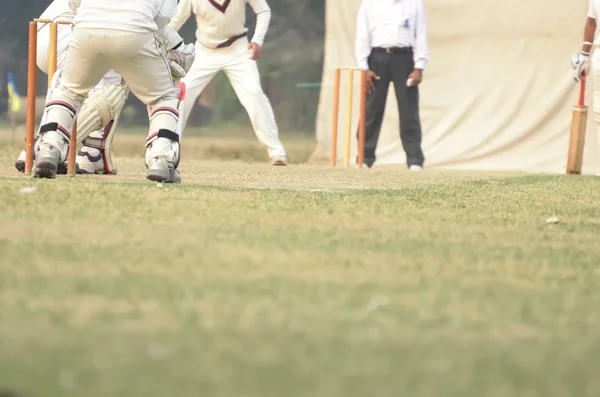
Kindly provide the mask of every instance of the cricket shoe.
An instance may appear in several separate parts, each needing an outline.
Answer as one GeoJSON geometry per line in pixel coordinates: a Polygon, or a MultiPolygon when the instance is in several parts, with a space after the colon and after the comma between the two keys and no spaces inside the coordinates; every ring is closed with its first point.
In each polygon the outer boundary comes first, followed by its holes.
{"type": "Polygon", "coordinates": [[[175,134],[168,131],[161,130],[158,134],[153,135],[147,142],[146,148],[145,161],[148,170],[147,179],[153,181],[163,183],[181,183],[181,177],[177,168],[179,164],[179,153],[180,147],[177,136],[171,139],[175,134]]]}
{"type": "Polygon", "coordinates": [[[286,156],[275,156],[271,157],[271,165],[274,166],[286,166],[288,165],[288,161],[286,156]]]}
{"type": "Polygon", "coordinates": [[[163,183],[181,183],[181,175],[178,169],[176,168],[174,163],[169,161],[163,156],[158,156],[147,159],[148,170],[147,177],[148,180],[163,183]]]}
{"type": "Polygon", "coordinates": [[[102,175],[107,174],[105,164],[105,153],[96,148],[84,146],[78,153],[76,158],[77,168],[77,174],[90,175],[102,175]]]}
{"type": "Polygon", "coordinates": [[[61,162],[59,149],[55,146],[51,144],[42,142],[40,145],[40,149],[37,154],[34,166],[35,177],[42,178],[54,179],[57,174],[58,167],[61,162]]]}
{"type": "Polygon", "coordinates": [[[24,173],[25,169],[26,159],[26,151],[24,150],[23,149],[15,163],[15,167],[20,173],[24,173]]]}
{"type": "MultiPolygon", "coordinates": [[[[15,167],[20,173],[24,173],[25,169],[26,159],[26,152],[24,149],[20,154],[18,158],[15,163],[15,167]]],[[[62,175],[66,175],[67,173],[67,164],[68,163],[64,162],[60,164],[59,165],[57,169],[57,174],[62,175]]],[[[35,158],[35,152],[34,154],[34,160],[35,158]]]]}

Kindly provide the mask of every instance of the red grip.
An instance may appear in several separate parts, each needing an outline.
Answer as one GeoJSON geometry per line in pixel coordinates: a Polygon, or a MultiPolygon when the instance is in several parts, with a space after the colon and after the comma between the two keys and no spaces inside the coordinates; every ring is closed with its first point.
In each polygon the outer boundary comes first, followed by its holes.
{"type": "Polygon", "coordinates": [[[585,97],[586,81],[586,77],[584,72],[582,75],[582,76],[580,84],[580,90],[579,97],[578,106],[582,107],[585,106],[585,97]]]}

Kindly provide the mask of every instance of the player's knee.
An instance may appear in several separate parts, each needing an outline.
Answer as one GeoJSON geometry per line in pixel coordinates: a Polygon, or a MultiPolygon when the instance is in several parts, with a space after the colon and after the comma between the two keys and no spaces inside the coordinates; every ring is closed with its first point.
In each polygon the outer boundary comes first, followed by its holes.
{"type": "Polygon", "coordinates": [[[179,99],[162,99],[149,106],[150,130],[151,128],[151,133],[161,130],[168,130],[174,132],[176,131],[177,125],[180,115],[178,109],[179,99]]]}
{"type": "Polygon", "coordinates": [[[251,105],[261,101],[266,97],[260,85],[257,86],[247,87],[244,91],[242,95],[240,95],[240,101],[244,107],[252,106],[251,105]]]}
{"type": "Polygon", "coordinates": [[[68,87],[60,85],[52,92],[51,100],[65,101],[72,104],[78,108],[80,107],[82,103],[86,100],[87,96],[87,92],[77,92],[73,90],[68,87]]]}
{"type": "Polygon", "coordinates": [[[254,98],[256,98],[264,96],[264,92],[261,86],[259,85],[252,85],[247,91],[248,95],[254,98]]]}
{"type": "Polygon", "coordinates": [[[162,100],[149,107],[150,123],[150,129],[146,144],[147,151],[146,156],[147,165],[150,157],[155,156],[158,154],[169,156],[173,162],[177,165],[179,161],[179,135],[177,131],[178,120],[180,116],[178,110],[179,100],[162,100]]]}
{"type": "Polygon", "coordinates": [[[40,126],[40,135],[50,132],[56,132],[61,135],[64,139],[68,141],[70,137],[70,132],[80,106],[78,103],[71,101],[67,98],[58,97],[58,98],[50,100],[46,105],[45,111],[47,112],[47,123],[40,126]]]}
{"type": "Polygon", "coordinates": [[[175,87],[167,92],[161,95],[154,96],[148,103],[147,101],[147,106],[150,108],[154,108],[168,102],[176,101],[179,99],[178,98],[175,87]]]}

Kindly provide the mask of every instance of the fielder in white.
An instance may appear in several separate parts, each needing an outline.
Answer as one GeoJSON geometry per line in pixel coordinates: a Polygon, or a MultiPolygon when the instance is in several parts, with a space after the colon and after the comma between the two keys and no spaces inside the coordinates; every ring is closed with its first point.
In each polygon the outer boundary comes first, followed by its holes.
{"type": "MultiPolygon", "coordinates": [[[[112,162],[110,147],[119,116],[127,98],[129,92],[122,84],[121,76],[111,70],[104,75],[100,81],[90,92],[90,97],[86,101],[79,116],[80,120],[78,142],[83,142],[82,150],[77,154],[77,172],[83,174],[115,174],[116,170],[112,162]]],[[[49,24],[39,23],[38,28],[37,65],[44,73],[48,74],[49,64],[49,24]]],[[[67,49],[72,36],[72,26],[60,24],[58,28],[57,57],[57,73],[54,79],[54,87],[57,82],[65,62],[67,49]]],[[[67,21],[73,22],[75,15],[69,6],[69,0],[54,0],[42,14],[39,19],[67,21]]],[[[23,150],[14,165],[20,173],[25,171],[25,151],[23,150]]],[[[58,168],[58,174],[66,174],[66,162],[62,162],[58,168]]],[[[47,112],[43,113],[41,126],[47,123],[47,112]]],[[[40,135],[38,134],[34,156],[39,149],[40,135]]],[[[52,94],[52,88],[47,92],[47,101],[52,94]]]]}
{"type": "MultiPolygon", "coordinates": [[[[584,30],[584,37],[581,50],[579,54],[573,55],[572,60],[572,66],[574,73],[574,78],[577,83],[586,75],[590,74],[590,54],[593,48],[600,45],[600,38],[596,38],[598,15],[600,12],[600,0],[589,0],[588,18],[587,18],[584,30]]],[[[596,124],[600,131],[600,52],[595,50],[591,64],[591,71],[594,84],[593,88],[594,96],[593,105],[596,124]]]]}
{"type": "Polygon", "coordinates": [[[185,125],[196,100],[215,75],[220,71],[224,71],[229,79],[241,103],[247,111],[259,142],[267,149],[272,165],[284,166],[288,163],[285,150],[278,136],[278,129],[272,107],[261,86],[260,77],[256,61],[261,55],[263,42],[267,32],[271,16],[271,12],[266,0],[180,0],[177,14],[169,24],[177,32],[193,13],[196,17],[197,26],[196,37],[196,58],[186,77],[182,80],[187,90],[183,119],[183,125],[185,125]],[[256,31],[251,41],[249,42],[245,25],[245,11],[247,2],[257,15],[256,31]]]}
{"type": "Polygon", "coordinates": [[[179,113],[178,107],[183,98],[178,96],[173,84],[173,77],[183,77],[193,61],[193,49],[183,45],[181,38],[167,26],[170,20],[176,13],[177,0],[69,0],[69,5],[75,14],[75,25],[58,85],[54,90],[46,106],[47,117],[40,129],[42,136],[35,162],[34,171],[37,177],[52,178],[56,176],[58,165],[66,160],[71,130],[84,101],[90,91],[104,74],[112,69],[120,73],[133,93],[148,106],[150,129],[146,144],[146,163],[148,170],[148,179],[161,182],[180,182],[178,167],[179,159],[179,136],[177,132],[179,113]],[[168,43],[178,43],[173,47],[168,43]]]}

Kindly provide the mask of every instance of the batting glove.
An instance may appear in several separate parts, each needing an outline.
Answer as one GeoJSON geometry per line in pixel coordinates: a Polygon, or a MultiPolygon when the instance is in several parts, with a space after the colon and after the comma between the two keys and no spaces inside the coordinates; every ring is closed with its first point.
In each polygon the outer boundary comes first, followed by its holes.
{"type": "Polygon", "coordinates": [[[174,50],[168,51],[167,58],[169,61],[172,73],[175,78],[183,78],[187,73],[190,69],[195,59],[195,47],[193,43],[189,43],[191,44],[183,45],[174,50]]]}
{"type": "Polygon", "coordinates": [[[572,59],[572,63],[573,75],[575,82],[581,81],[584,76],[588,74],[589,70],[590,61],[589,60],[589,53],[583,52],[583,51],[578,54],[573,55],[572,59]]]}

